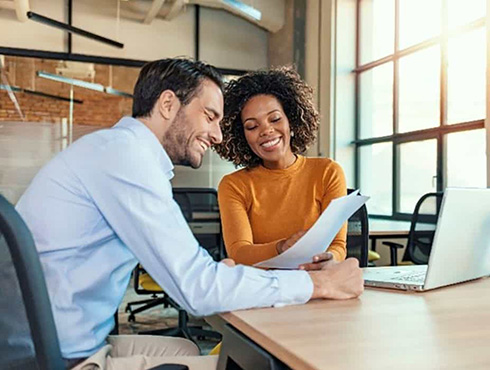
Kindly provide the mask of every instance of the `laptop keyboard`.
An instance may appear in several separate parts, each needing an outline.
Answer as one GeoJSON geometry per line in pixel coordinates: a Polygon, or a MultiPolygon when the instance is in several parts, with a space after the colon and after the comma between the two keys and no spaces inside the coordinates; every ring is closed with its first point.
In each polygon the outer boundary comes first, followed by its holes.
{"type": "Polygon", "coordinates": [[[424,271],[425,272],[420,272],[398,276],[393,280],[402,281],[419,283],[423,283],[425,280],[426,272],[424,271]]]}

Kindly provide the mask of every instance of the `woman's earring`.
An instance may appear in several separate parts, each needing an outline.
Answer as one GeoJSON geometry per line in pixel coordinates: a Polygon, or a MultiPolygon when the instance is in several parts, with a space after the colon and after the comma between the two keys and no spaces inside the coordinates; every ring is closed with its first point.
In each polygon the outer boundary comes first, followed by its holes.
{"type": "Polygon", "coordinates": [[[294,131],[292,131],[290,135],[292,137],[294,137],[294,131]]]}

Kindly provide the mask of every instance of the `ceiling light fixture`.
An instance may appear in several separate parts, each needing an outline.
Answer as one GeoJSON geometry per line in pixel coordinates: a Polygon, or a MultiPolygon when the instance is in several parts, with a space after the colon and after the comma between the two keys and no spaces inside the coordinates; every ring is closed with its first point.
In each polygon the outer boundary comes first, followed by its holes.
{"type": "Polygon", "coordinates": [[[102,85],[97,83],[93,83],[81,80],[65,77],[45,72],[41,71],[38,71],[37,74],[39,77],[55,81],[80,87],[96,91],[109,94],[132,98],[133,97],[131,94],[115,89],[111,87],[106,87],[102,85]]]}
{"type": "Polygon", "coordinates": [[[231,7],[232,7],[244,14],[257,21],[260,21],[262,17],[262,13],[258,10],[255,8],[240,1],[236,0],[223,0],[223,2],[231,7]]]}

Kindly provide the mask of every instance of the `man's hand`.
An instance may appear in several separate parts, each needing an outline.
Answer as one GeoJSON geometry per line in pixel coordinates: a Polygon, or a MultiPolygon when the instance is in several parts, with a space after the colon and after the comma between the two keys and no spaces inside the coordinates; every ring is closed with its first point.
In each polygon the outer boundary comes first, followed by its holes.
{"type": "Polygon", "coordinates": [[[303,270],[312,271],[316,270],[320,270],[328,266],[338,263],[333,257],[333,254],[330,252],[324,252],[314,256],[312,260],[312,263],[308,263],[302,264],[298,266],[298,269],[303,270]]]}
{"type": "Polygon", "coordinates": [[[294,245],[306,232],[306,230],[304,230],[296,233],[291,236],[287,239],[278,242],[276,246],[277,251],[280,255],[282,253],[294,245]]]}
{"type": "Polygon", "coordinates": [[[348,258],[347,260],[324,267],[324,269],[315,271],[310,271],[309,273],[314,285],[314,290],[311,299],[323,298],[324,299],[346,299],[355,298],[362,294],[364,288],[362,271],[359,267],[358,259],[352,258],[348,258]]]}

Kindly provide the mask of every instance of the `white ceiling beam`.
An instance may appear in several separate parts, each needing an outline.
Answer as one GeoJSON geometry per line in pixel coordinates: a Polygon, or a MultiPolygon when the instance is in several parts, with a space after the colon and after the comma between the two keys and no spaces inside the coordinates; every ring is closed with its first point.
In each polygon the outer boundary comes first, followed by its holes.
{"type": "Polygon", "coordinates": [[[154,19],[157,15],[162,7],[165,1],[166,0],[153,0],[153,2],[143,22],[145,24],[150,24],[154,19]]]}

